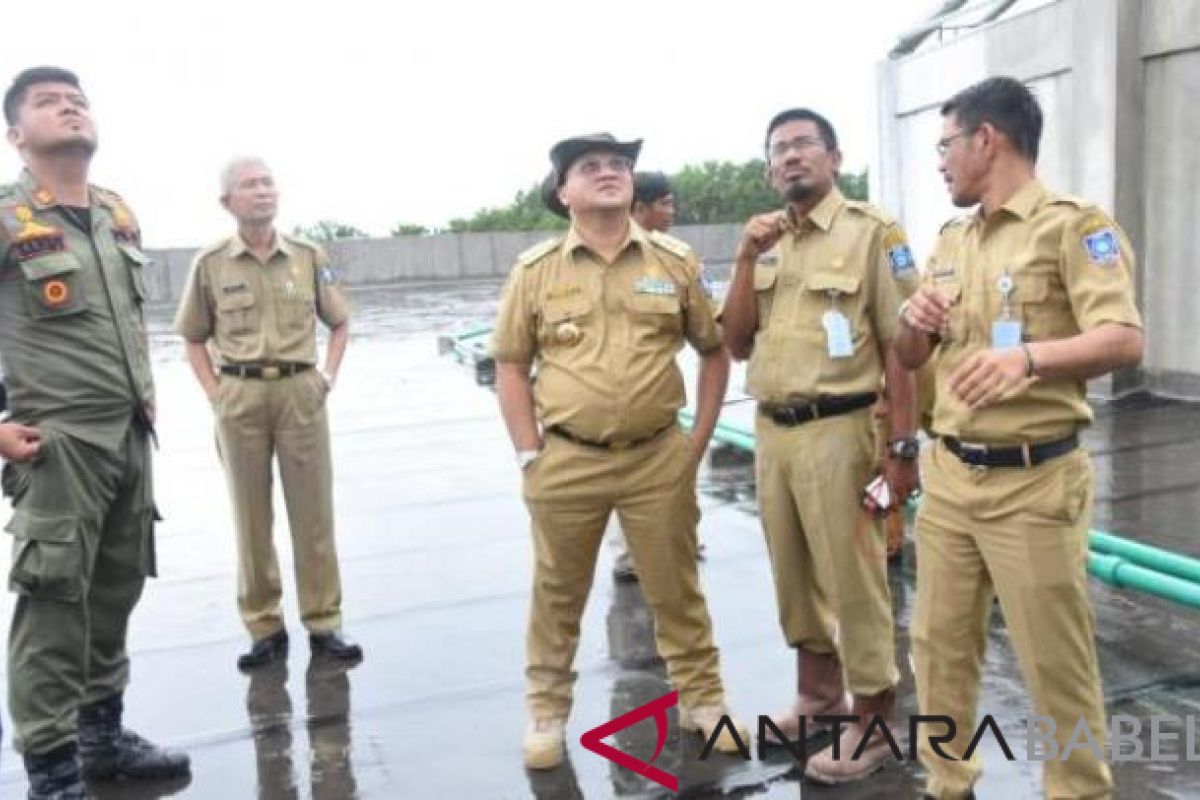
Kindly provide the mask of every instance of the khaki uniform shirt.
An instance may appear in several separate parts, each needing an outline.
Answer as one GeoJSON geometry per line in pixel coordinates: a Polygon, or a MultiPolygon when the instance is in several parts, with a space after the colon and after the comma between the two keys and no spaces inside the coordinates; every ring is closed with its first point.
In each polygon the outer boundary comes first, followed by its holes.
{"type": "Polygon", "coordinates": [[[936,381],[933,427],[935,433],[983,443],[1041,442],[1067,436],[1092,419],[1083,379],[1027,380],[999,403],[972,411],[949,393],[948,379],[968,357],[992,346],[992,323],[1006,315],[1021,322],[1024,342],[1066,339],[1109,322],[1141,327],[1141,318],[1134,301],[1133,280],[1135,257],[1128,239],[1110,216],[1095,206],[1070,197],[1052,194],[1036,179],[1025,185],[991,217],[985,220],[979,213],[948,223],[943,229],[921,281],[946,293],[953,299],[949,322],[934,353],[936,381]],[[1011,284],[1006,305],[1003,289],[1011,284]]]}
{"type": "Polygon", "coordinates": [[[195,260],[175,318],[175,329],[190,342],[201,343],[211,339],[219,364],[249,364],[286,362],[316,364],[316,318],[333,328],[349,319],[349,306],[338,276],[323,249],[313,243],[277,232],[274,251],[265,264],[258,261],[240,235],[224,239],[199,252],[195,260]]]}
{"type": "Polygon", "coordinates": [[[90,232],[78,228],[49,191],[39,187],[26,170],[15,184],[0,186],[0,351],[13,419],[24,424],[46,425],[100,447],[118,450],[135,412],[154,400],[154,388],[142,307],[146,295],[143,271],[149,262],[141,250],[139,225],[118,194],[93,186],[89,188],[90,232]]]}
{"type": "Polygon", "coordinates": [[[763,405],[811,401],[823,396],[837,396],[879,391],[884,376],[884,348],[897,332],[899,303],[919,285],[918,272],[903,230],[885,214],[867,203],[846,200],[836,187],[802,220],[794,220],[774,251],[756,267],[754,282],[758,308],[758,325],[747,375],[747,391],[763,405]],[[830,355],[825,316],[831,311],[845,315],[854,347],[851,355],[835,358],[830,355]]]}
{"type": "Polygon", "coordinates": [[[632,222],[628,240],[613,264],[607,264],[588,248],[573,228],[564,239],[555,239],[532,248],[520,257],[503,291],[491,350],[499,362],[533,363],[536,371],[534,390],[538,417],[545,426],[562,426],[578,437],[600,442],[624,442],[646,437],[672,424],[685,401],[683,379],[675,358],[685,340],[701,353],[709,353],[723,344],[700,265],[688,246],[669,236],[646,232],[632,222]]]}

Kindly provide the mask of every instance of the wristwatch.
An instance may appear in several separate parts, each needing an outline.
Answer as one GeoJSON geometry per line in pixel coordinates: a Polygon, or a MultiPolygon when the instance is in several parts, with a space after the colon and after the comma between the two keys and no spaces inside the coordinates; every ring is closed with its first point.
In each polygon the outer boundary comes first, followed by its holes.
{"type": "Polygon", "coordinates": [[[522,450],[515,454],[516,461],[520,469],[524,472],[540,455],[540,450],[522,450]]]}
{"type": "Polygon", "coordinates": [[[915,437],[906,437],[893,440],[888,444],[888,455],[906,461],[911,461],[915,460],[919,457],[920,447],[919,440],[915,437]]]}

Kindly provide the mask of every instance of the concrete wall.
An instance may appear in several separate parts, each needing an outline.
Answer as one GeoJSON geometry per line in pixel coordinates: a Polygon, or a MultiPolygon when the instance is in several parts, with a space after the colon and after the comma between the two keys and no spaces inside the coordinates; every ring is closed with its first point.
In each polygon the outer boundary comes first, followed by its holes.
{"type": "MultiPolygon", "coordinates": [[[[330,255],[349,286],[383,285],[408,280],[461,279],[506,276],[521,252],[549,237],[546,231],[528,232],[468,233],[337,241],[329,245],[330,255]]],[[[689,243],[706,263],[719,273],[727,272],[741,234],[742,225],[697,225],[674,228],[671,234],[689,243]]],[[[146,272],[152,302],[167,302],[179,299],[196,249],[150,250],[155,266],[146,272]]]]}
{"type": "Polygon", "coordinates": [[[1113,213],[1131,237],[1140,256],[1138,291],[1149,337],[1144,369],[1095,386],[1101,391],[1120,391],[1142,385],[1164,393],[1200,397],[1200,313],[1200,275],[1194,266],[1200,256],[1200,204],[1195,187],[1200,185],[1200,109],[1194,99],[1200,95],[1200,0],[1060,0],[878,67],[878,150],[872,166],[873,195],[905,222],[919,260],[927,256],[943,222],[964,211],[952,207],[938,172],[934,144],[940,135],[940,104],[959,89],[991,75],[1008,74],[1027,82],[1038,96],[1046,116],[1038,172],[1050,187],[1093,200],[1113,213]]]}

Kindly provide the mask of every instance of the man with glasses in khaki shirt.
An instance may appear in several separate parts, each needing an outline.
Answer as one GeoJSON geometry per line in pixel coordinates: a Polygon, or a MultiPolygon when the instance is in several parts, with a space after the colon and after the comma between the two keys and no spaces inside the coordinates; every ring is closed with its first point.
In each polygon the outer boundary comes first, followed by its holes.
{"type": "Polygon", "coordinates": [[[913,382],[891,349],[901,296],[916,286],[917,272],[903,232],[887,215],[865,203],[847,200],[835,186],[841,158],[834,129],[824,117],[809,109],[789,109],[774,116],[767,129],[768,178],[788,203],[785,210],[755,217],[746,226],[722,316],[726,344],[735,358],[750,360],[746,389],[758,401],[756,471],[758,500],[775,581],[781,627],[797,658],[797,696],[793,707],[775,721],[788,740],[825,732],[827,726],[811,724],[813,715],[854,714],[857,720],[844,730],[837,757],[830,747],[807,760],[805,776],[828,784],[858,780],[881,767],[892,756],[877,726],[859,758],[852,757],[874,716],[890,717],[899,675],[895,662],[893,617],[886,573],[886,537],[880,519],[859,502],[876,466],[872,409],[886,375],[891,440],[882,469],[896,503],[902,503],[916,485],[913,382]],[[756,263],[773,250],[773,260],[756,263]],[[854,698],[847,708],[845,691],[854,698]]]}

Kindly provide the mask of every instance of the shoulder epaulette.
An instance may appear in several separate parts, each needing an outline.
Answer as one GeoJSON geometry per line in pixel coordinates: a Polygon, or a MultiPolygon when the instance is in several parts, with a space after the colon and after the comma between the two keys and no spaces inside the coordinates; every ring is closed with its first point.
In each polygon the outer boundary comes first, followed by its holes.
{"type": "Polygon", "coordinates": [[[953,217],[946,221],[939,229],[939,234],[947,231],[948,229],[966,224],[968,218],[965,216],[956,216],[958,217],[953,217]]]}
{"type": "Polygon", "coordinates": [[[232,237],[228,237],[214,242],[198,250],[194,258],[194,262],[198,263],[202,260],[225,249],[229,244],[232,237]]]}
{"type": "Polygon", "coordinates": [[[280,235],[288,242],[304,248],[316,253],[323,253],[323,248],[319,244],[303,236],[280,232],[280,235]]]}
{"type": "Polygon", "coordinates": [[[563,240],[562,237],[553,237],[553,238],[543,241],[529,248],[521,253],[517,259],[518,264],[524,267],[529,267],[560,246],[563,240]]]}
{"type": "Polygon", "coordinates": [[[1048,203],[1055,204],[1060,204],[1071,205],[1080,208],[1087,208],[1095,205],[1081,198],[1065,194],[1053,194],[1047,200],[1048,203]]]}
{"type": "Polygon", "coordinates": [[[692,255],[692,248],[686,243],[681,240],[664,233],[657,231],[649,231],[648,237],[652,243],[680,258],[685,259],[692,255]]]}
{"type": "Polygon", "coordinates": [[[854,200],[846,200],[846,206],[851,209],[870,217],[886,225],[895,224],[896,220],[890,215],[882,209],[866,201],[854,200]]]}

